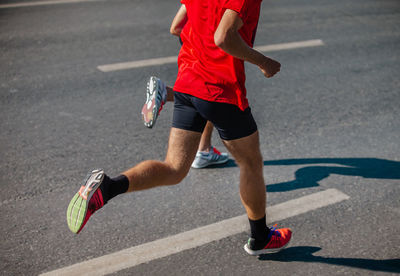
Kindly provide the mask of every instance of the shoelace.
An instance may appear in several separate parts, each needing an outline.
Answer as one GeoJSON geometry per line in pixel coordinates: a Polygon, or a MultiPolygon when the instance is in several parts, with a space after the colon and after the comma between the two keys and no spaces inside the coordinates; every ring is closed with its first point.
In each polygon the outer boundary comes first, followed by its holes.
{"type": "Polygon", "coordinates": [[[280,238],[281,234],[276,227],[277,227],[277,224],[274,225],[274,226],[270,228],[270,232],[268,236],[268,239],[270,239],[273,235],[278,236],[279,236],[280,238]]]}

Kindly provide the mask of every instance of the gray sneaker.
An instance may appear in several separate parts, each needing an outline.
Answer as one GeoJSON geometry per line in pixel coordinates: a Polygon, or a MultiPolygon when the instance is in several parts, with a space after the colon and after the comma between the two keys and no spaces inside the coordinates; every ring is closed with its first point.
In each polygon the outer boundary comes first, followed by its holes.
{"type": "Polygon", "coordinates": [[[146,100],[141,112],[144,124],[146,127],[151,128],[153,127],[160,112],[166,100],[167,93],[166,86],[161,80],[156,77],[152,76],[147,83],[146,100]]]}
{"type": "Polygon", "coordinates": [[[229,157],[227,153],[223,153],[219,152],[216,148],[212,147],[211,147],[209,152],[204,152],[198,151],[196,155],[195,159],[192,164],[192,168],[204,168],[211,165],[220,164],[226,163],[229,159],[229,157]]]}

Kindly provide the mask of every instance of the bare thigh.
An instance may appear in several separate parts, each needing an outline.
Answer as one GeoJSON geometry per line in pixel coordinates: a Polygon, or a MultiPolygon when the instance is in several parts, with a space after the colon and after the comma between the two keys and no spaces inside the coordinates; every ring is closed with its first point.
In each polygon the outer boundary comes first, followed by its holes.
{"type": "Polygon", "coordinates": [[[259,135],[258,130],[252,134],[246,137],[234,140],[223,140],[226,147],[235,159],[238,164],[240,168],[247,168],[249,167],[255,170],[262,170],[263,163],[261,152],[260,153],[259,135]]]}
{"type": "Polygon", "coordinates": [[[165,160],[165,162],[178,171],[186,175],[188,172],[195,157],[201,137],[201,133],[199,132],[190,131],[176,128],[171,128],[167,154],[165,160]]]}

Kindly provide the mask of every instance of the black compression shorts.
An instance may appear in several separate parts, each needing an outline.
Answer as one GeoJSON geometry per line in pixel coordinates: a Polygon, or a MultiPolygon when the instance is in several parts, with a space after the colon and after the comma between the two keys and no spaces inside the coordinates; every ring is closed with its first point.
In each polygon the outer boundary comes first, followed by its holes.
{"type": "Polygon", "coordinates": [[[174,104],[173,121],[172,126],[176,128],[192,131],[203,132],[205,126],[208,121],[212,122],[215,127],[218,131],[222,140],[232,140],[242,138],[250,135],[257,131],[257,126],[251,113],[250,107],[242,111],[236,105],[224,103],[212,102],[200,99],[191,95],[178,92],[174,92],[174,104]]]}

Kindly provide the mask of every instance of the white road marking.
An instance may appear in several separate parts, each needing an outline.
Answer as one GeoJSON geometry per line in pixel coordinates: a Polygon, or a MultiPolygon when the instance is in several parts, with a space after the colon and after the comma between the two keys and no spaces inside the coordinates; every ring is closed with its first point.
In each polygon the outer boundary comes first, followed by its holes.
{"type": "Polygon", "coordinates": [[[294,49],[312,47],[323,46],[324,42],[323,41],[319,39],[314,39],[316,40],[311,40],[294,42],[277,44],[261,46],[255,47],[255,49],[261,52],[267,52],[294,49]]]}
{"type": "MultiPolygon", "coordinates": [[[[136,246],[113,253],[79,263],[43,274],[41,276],[64,275],[105,275],[129,268],[190,249],[240,233],[246,231],[248,227],[247,215],[242,215],[188,231],[151,242],[136,246]]],[[[351,198],[343,193],[335,189],[327,189],[329,190],[319,192],[282,203],[267,208],[267,217],[268,223],[274,222],[285,219],[340,202],[351,198]]]]}
{"type": "Polygon", "coordinates": [[[20,3],[6,4],[2,4],[0,5],[0,9],[11,8],[29,7],[36,6],[51,5],[60,4],[64,4],[77,3],[86,2],[105,1],[103,0],[52,0],[48,1],[44,1],[28,2],[20,3]]]}
{"type": "Polygon", "coordinates": [[[73,114],[68,112],[60,111],[58,114],[63,117],[72,118],[77,119],[75,118],[81,119],[87,121],[91,121],[92,119],[92,117],[88,116],[78,116],[77,114],[73,114]]]}
{"type": "Polygon", "coordinates": [[[177,63],[177,56],[168,56],[170,57],[157,58],[127,62],[118,63],[106,65],[101,65],[97,67],[100,71],[107,72],[136,68],[152,66],[177,63]]]}
{"type": "MultiPolygon", "coordinates": [[[[177,63],[177,56],[171,56],[167,57],[157,58],[126,62],[105,65],[101,65],[97,67],[100,71],[105,72],[109,72],[137,68],[167,64],[172,64],[177,63]]],[[[323,40],[317,39],[315,40],[311,40],[295,42],[267,45],[255,47],[258,50],[262,52],[267,52],[292,49],[309,47],[324,46],[323,40]]]]}

